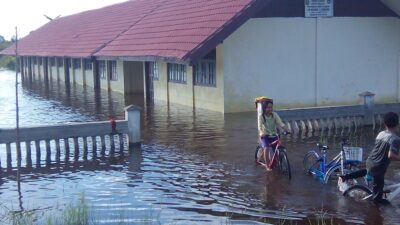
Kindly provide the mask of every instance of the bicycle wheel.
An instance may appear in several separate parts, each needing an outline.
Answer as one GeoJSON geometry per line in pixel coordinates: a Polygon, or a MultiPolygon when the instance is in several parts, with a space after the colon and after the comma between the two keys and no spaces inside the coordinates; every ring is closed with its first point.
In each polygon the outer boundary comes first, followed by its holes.
{"type": "Polygon", "coordinates": [[[348,189],[344,191],[343,196],[350,197],[356,200],[366,200],[371,198],[372,196],[372,191],[367,187],[363,185],[357,184],[356,185],[350,186],[348,189]]]}
{"type": "Polygon", "coordinates": [[[270,163],[272,161],[274,154],[275,150],[271,147],[268,147],[268,162],[270,163]]]}
{"type": "Polygon", "coordinates": [[[255,160],[257,163],[258,159],[262,156],[262,150],[261,146],[258,145],[256,148],[255,153],[255,160]]]}
{"type": "Polygon", "coordinates": [[[264,158],[263,153],[263,148],[259,145],[258,145],[255,151],[255,159],[256,163],[263,164],[267,164],[268,159],[267,157],[267,162],[264,158]]]}
{"type": "Polygon", "coordinates": [[[263,161],[263,157],[261,156],[263,156],[262,152],[263,154],[263,150],[261,146],[259,144],[256,148],[255,153],[255,161],[258,162],[263,161]]]}
{"type": "Polygon", "coordinates": [[[320,163],[321,163],[319,159],[320,158],[317,152],[313,150],[311,151],[310,151],[304,156],[303,163],[303,168],[306,173],[310,174],[314,174],[315,172],[316,171],[320,169],[320,163]]]}
{"type": "Polygon", "coordinates": [[[333,182],[337,182],[339,177],[340,174],[341,176],[341,165],[339,164],[337,164],[328,169],[326,173],[325,174],[324,179],[324,183],[333,182]]]}
{"type": "Polygon", "coordinates": [[[288,176],[289,179],[291,179],[291,170],[289,161],[287,156],[286,149],[284,147],[280,147],[279,150],[279,168],[282,173],[288,176]]]}

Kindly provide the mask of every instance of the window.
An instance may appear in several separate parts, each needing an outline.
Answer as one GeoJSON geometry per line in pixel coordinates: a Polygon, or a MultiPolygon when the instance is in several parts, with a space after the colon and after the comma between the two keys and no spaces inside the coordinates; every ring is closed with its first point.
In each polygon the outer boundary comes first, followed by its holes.
{"type": "Polygon", "coordinates": [[[63,58],[57,58],[59,68],[60,67],[64,66],[63,65],[63,58]]]}
{"type": "Polygon", "coordinates": [[[98,72],[101,79],[107,79],[106,74],[106,66],[105,61],[101,60],[102,61],[98,61],[98,72]]]}
{"type": "Polygon", "coordinates": [[[110,80],[115,81],[119,80],[118,79],[117,68],[117,62],[115,61],[110,61],[109,64],[109,70],[110,80]]]}
{"type": "Polygon", "coordinates": [[[184,64],[176,64],[168,63],[168,81],[182,83],[186,83],[187,79],[186,78],[186,65],[184,64]]]}
{"type": "Polygon", "coordinates": [[[55,58],[50,58],[50,65],[51,67],[55,66],[55,58]]]}
{"type": "Polygon", "coordinates": [[[73,59],[74,70],[75,69],[81,69],[81,59],[73,59]]]}
{"type": "Polygon", "coordinates": [[[85,70],[92,70],[92,61],[89,59],[84,59],[84,66],[85,70]]]}
{"type": "Polygon", "coordinates": [[[214,60],[201,60],[200,62],[193,66],[194,82],[195,85],[212,86],[216,86],[216,61],[214,60]]]}
{"type": "Polygon", "coordinates": [[[153,80],[159,80],[159,77],[158,66],[157,62],[149,62],[149,73],[153,80]]]}

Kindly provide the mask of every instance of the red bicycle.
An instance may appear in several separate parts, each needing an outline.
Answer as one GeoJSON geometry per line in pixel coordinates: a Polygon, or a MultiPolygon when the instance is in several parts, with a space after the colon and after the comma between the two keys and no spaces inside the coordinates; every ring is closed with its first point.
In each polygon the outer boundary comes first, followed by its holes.
{"type": "MultiPolygon", "coordinates": [[[[281,140],[280,135],[278,135],[276,140],[271,143],[270,144],[268,148],[268,155],[266,154],[260,144],[257,147],[255,153],[255,157],[256,163],[257,163],[268,168],[273,169],[277,167],[281,173],[282,172],[285,176],[286,174],[290,180],[291,178],[291,170],[286,148],[282,145],[282,141],[281,140]]],[[[285,136],[288,133],[284,133],[285,136]]]]}

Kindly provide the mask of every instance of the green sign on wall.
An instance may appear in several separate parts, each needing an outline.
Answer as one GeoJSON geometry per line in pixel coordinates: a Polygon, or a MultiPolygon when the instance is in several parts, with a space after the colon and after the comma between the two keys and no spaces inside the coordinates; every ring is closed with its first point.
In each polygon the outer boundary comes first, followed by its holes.
{"type": "Polygon", "coordinates": [[[333,15],[333,1],[335,0],[305,0],[305,17],[332,17],[333,15]]]}

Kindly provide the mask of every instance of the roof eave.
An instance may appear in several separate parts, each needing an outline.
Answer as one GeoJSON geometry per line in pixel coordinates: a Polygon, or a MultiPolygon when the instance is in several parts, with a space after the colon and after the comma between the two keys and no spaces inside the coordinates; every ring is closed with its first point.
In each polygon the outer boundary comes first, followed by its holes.
{"type": "Polygon", "coordinates": [[[223,42],[224,40],[252,17],[256,13],[260,10],[264,8],[271,0],[255,0],[250,3],[242,10],[238,13],[230,20],[228,21],[219,29],[202,42],[195,48],[186,54],[182,59],[185,62],[192,65],[197,61],[203,57],[210,51],[215,48],[219,44],[223,42]]]}
{"type": "Polygon", "coordinates": [[[141,61],[145,62],[146,61],[160,61],[170,63],[186,63],[186,62],[180,59],[171,57],[153,56],[150,55],[146,56],[95,56],[95,59],[98,60],[109,60],[128,61],[141,61]]]}

